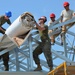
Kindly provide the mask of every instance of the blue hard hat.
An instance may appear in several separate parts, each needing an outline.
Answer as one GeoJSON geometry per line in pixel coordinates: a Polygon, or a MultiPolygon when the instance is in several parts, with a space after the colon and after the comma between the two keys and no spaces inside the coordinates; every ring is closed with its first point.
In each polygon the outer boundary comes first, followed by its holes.
{"type": "Polygon", "coordinates": [[[11,17],[12,16],[12,12],[10,11],[6,11],[5,14],[7,17],[11,17]]]}

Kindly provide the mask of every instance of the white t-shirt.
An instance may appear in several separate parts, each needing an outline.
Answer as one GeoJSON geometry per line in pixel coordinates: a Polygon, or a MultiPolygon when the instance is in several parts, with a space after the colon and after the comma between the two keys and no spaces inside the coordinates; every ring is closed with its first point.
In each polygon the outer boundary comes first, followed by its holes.
{"type": "MultiPolygon", "coordinates": [[[[51,19],[48,23],[48,27],[49,25],[50,27],[53,22],[51,19]]],[[[57,21],[53,21],[55,22],[54,25],[60,23],[57,21]]]]}
{"type": "Polygon", "coordinates": [[[61,12],[61,16],[63,16],[63,21],[62,19],[63,22],[68,20],[72,18],[74,14],[74,11],[73,10],[69,10],[69,11],[64,10],[61,12]]]}
{"type": "Polygon", "coordinates": [[[48,26],[50,26],[53,22],[51,20],[48,22],[48,26]]]}
{"type": "MultiPolygon", "coordinates": [[[[51,26],[53,22],[51,19],[48,23],[48,26],[51,26]]],[[[60,23],[57,21],[53,21],[56,23],[53,25],[60,23]]],[[[56,27],[55,29],[51,29],[53,30],[57,29],[56,27]]]]}

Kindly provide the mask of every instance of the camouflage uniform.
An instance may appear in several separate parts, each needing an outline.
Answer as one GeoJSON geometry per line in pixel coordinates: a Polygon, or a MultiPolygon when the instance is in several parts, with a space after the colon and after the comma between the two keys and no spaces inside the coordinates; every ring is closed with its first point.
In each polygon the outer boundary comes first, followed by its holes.
{"type": "MultiPolygon", "coordinates": [[[[5,70],[8,71],[9,69],[8,60],[9,62],[9,52],[6,53],[0,56],[0,58],[3,58],[3,63],[5,67],[5,70]]],[[[11,23],[9,19],[7,21],[4,16],[0,16],[0,28],[1,28],[4,30],[0,30],[0,33],[4,34],[6,29],[5,29],[2,27],[1,26],[5,23],[7,22],[10,26],[11,23]]],[[[1,52],[3,49],[0,49],[1,52]]]]}
{"type": "Polygon", "coordinates": [[[45,25],[45,30],[41,32],[40,30],[39,32],[41,39],[42,43],[41,41],[40,43],[33,52],[33,58],[36,64],[40,64],[40,60],[38,56],[43,52],[45,56],[49,67],[53,67],[53,64],[51,50],[51,42],[48,35],[48,26],[45,25]]]}

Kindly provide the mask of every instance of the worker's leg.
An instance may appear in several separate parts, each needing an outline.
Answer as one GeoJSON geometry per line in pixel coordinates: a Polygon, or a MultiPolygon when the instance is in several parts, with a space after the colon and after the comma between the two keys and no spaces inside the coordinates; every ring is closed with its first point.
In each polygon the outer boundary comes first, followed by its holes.
{"type": "Polygon", "coordinates": [[[62,33],[65,33],[66,31],[66,26],[62,26],[62,33]]]}
{"type": "Polygon", "coordinates": [[[73,23],[71,23],[65,26],[68,26],[69,28],[73,26],[75,23],[74,21],[73,23]]]}
{"type": "Polygon", "coordinates": [[[66,26],[62,26],[62,30],[61,39],[61,45],[63,45],[63,40],[64,42],[63,35],[64,34],[65,34],[67,30],[66,31],[66,26]]]}
{"type": "Polygon", "coordinates": [[[51,72],[52,69],[53,71],[53,63],[51,50],[51,46],[50,42],[46,42],[43,47],[43,49],[42,49],[46,58],[48,66],[49,66],[51,72]]]}
{"type": "Polygon", "coordinates": [[[9,59],[9,52],[6,53],[2,55],[4,67],[5,67],[5,71],[9,71],[9,63],[8,65],[9,59]]]}
{"type": "Polygon", "coordinates": [[[37,68],[33,71],[38,71],[42,70],[40,63],[39,55],[42,53],[41,45],[39,45],[33,52],[33,58],[37,66],[37,68]]]}
{"type": "Polygon", "coordinates": [[[0,58],[1,60],[1,55],[0,58]]]}
{"type": "Polygon", "coordinates": [[[50,38],[51,40],[51,44],[54,45],[55,41],[55,36],[53,34],[50,38]]]}
{"type": "MultiPolygon", "coordinates": [[[[50,36],[52,46],[53,44],[54,46],[55,40],[54,35],[52,35],[53,36],[50,36]]],[[[49,30],[48,33],[49,34],[53,32],[53,30],[49,30]]]]}

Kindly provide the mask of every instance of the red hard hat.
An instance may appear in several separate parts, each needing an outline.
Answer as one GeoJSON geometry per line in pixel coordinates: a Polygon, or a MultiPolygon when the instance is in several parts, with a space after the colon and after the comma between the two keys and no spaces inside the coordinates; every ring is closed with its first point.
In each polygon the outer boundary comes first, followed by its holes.
{"type": "Polygon", "coordinates": [[[50,18],[55,18],[55,14],[53,13],[51,13],[50,16],[50,18]]]}
{"type": "Polygon", "coordinates": [[[69,6],[69,3],[68,2],[64,2],[63,5],[64,7],[69,6]]]}
{"type": "Polygon", "coordinates": [[[45,23],[47,21],[47,18],[44,16],[43,16],[38,19],[40,20],[44,20],[45,23]]]}

